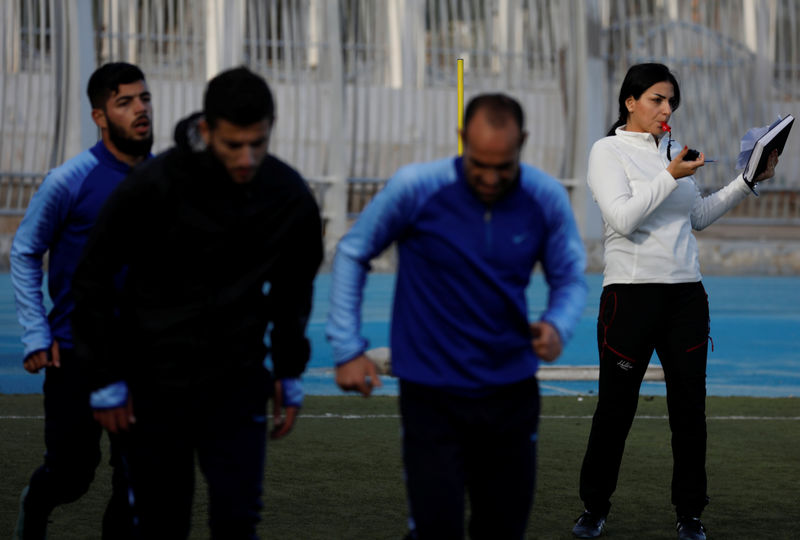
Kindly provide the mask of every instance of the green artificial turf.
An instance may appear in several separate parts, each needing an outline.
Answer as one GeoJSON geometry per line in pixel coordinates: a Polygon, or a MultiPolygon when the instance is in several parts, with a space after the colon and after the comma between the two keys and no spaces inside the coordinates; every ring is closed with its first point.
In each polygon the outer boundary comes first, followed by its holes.
{"type": "MultiPolygon", "coordinates": [[[[396,400],[392,397],[309,396],[294,432],[287,439],[269,444],[261,538],[279,539],[401,539],[406,529],[406,510],[400,458],[400,429],[396,400]]],[[[800,398],[708,398],[708,467],[710,503],[703,517],[711,539],[796,539],[800,514],[800,398]]],[[[670,501],[671,451],[664,397],[641,397],[637,418],[631,431],[607,529],[608,539],[675,539],[674,516],[670,501]]],[[[540,434],[537,494],[526,538],[569,539],[573,522],[583,508],[577,494],[578,477],[596,397],[543,397],[540,434]]],[[[0,396],[0,538],[10,538],[16,517],[19,493],[33,470],[40,464],[44,450],[41,395],[0,396]]],[[[104,460],[89,493],[76,502],[57,509],[52,516],[50,538],[86,540],[100,538],[99,526],[109,489],[110,471],[104,460]]],[[[191,538],[207,538],[204,485],[199,476],[191,538]]]]}

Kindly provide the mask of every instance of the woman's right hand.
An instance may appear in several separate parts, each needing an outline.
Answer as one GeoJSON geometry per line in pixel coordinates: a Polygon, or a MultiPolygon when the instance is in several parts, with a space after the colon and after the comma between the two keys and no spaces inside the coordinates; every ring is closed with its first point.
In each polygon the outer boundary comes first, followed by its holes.
{"type": "Polygon", "coordinates": [[[693,161],[684,161],[684,157],[688,151],[688,146],[684,146],[680,153],[671,161],[667,168],[667,170],[676,180],[680,178],[693,175],[699,167],[703,166],[705,162],[703,153],[700,153],[697,159],[693,161]]]}

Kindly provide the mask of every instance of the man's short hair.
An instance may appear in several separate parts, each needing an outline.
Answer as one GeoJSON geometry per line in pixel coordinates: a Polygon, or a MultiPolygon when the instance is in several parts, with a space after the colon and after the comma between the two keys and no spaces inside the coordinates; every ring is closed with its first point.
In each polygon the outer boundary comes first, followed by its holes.
{"type": "Polygon", "coordinates": [[[480,94],[474,97],[469,101],[465,111],[464,124],[465,129],[476,112],[481,109],[486,109],[489,115],[490,121],[504,121],[509,115],[523,132],[524,128],[524,115],[523,110],[519,102],[513,98],[505,94],[499,93],[489,93],[485,94],[480,94]]]}
{"type": "Polygon", "coordinates": [[[104,109],[109,97],[114,93],[118,91],[120,85],[133,83],[145,79],[144,73],[135,65],[123,62],[114,62],[105,64],[96,70],[90,77],[87,88],[87,92],[92,108],[97,109],[104,109]]]}
{"type": "Polygon", "coordinates": [[[224,71],[209,81],[204,98],[204,110],[205,120],[212,129],[220,118],[240,127],[248,126],[266,119],[272,122],[274,118],[274,101],[269,87],[263,78],[244,67],[239,67],[224,71]]]}

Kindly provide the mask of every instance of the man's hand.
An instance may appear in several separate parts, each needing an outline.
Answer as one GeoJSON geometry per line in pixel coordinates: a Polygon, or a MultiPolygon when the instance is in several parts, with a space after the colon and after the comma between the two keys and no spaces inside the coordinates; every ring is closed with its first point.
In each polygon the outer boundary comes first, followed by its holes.
{"type": "Polygon", "coordinates": [[[111,433],[115,434],[121,432],[129,430],[132,424],[136,422],[133,412],[133,406],[129,396],[125,406],[107,409],[95,409],[93,414],[96,421],[104,428],[111,433]]]}
{"type": "Polygon", "coordinates": [[[54,340],[49,350],[45,349],[33,352],[28,357],[24,359],[23,366],[26,371],[34,374],[39,372],[39,370],[45,367],[60,367],[60,355],[58,342],[54,340]]]}
{"type": "Polygon", "coordinates": [[[284,401],[283,386],[280,380],[275,380],[275,385],[273,403],[273,428],[270,433],[270,438],[275,440],[286,436],[292,429],[294,425],[299,411],[299,407],[293,406],[283,406],[284,401]]]}
{"type": "Polygon", "coordinates": [[[374,388],[382,386],[375,363],[370,360],[366,355],[362,354],[353,359],[336,367],[336,383],[343,391],[358,391],[365,397],[370,396],[374,388]]]}
{"type": "Polygon", "coordinates": [[[539,321],[530,324],[532,339],[532,346],[534,351],[540,359],[546,362],[554,362],[562,352],[562,344],[560,336],[558,332],[550,323],[543,321],[539,321]]]}

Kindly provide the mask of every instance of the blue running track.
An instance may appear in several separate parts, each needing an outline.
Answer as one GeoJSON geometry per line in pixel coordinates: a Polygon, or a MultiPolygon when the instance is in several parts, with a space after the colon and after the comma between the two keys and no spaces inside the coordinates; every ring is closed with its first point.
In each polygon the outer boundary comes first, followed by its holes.
{"type": "MultiPolygon", "coordinates": [[[[711,276],[704,279],[711,307],[711,334],[715,351],[709,351],[708,395],[726,396],[730,395],[772,397],[800,396],[800,277],[731,277],[711,276]]],[[[0,393],[36,393],[41,391],[43,376],[26,374],[21,366],[20,328],[16,320],[9,275],[0,273],[0,393]]],[[[328,307],[330,275],[322,274],[317,278],[314,309],[309,326],[313,354],[305,380],[306,393],[318,395],[340,394],[333,381],[330,348],[324,339],[324,325],[328,307]]],[[[370,341],[370,347],[387,346],[394,279],[393,274],[371,274],[368,280],[363,311],[363,331],[370,341]]],[[[589,302],[574,336],[557,363],[564,365],[595,365],[597,361],[595,326],[602,277],[589,274],[589,302]]],[[[544,395],[597,393],[597,381],[545,381],[542,385],[544,395]]],[[[536,274],[528,291],[530,314],[533,319],[542,311],[546,301],[546,287],[541,274],[536,274]]],[[[645,382],[641,394],[664,395],[664,383],[645,382]]],[[[386,376],[380,394],[397,394],[397,382],[386,376]]]]}

